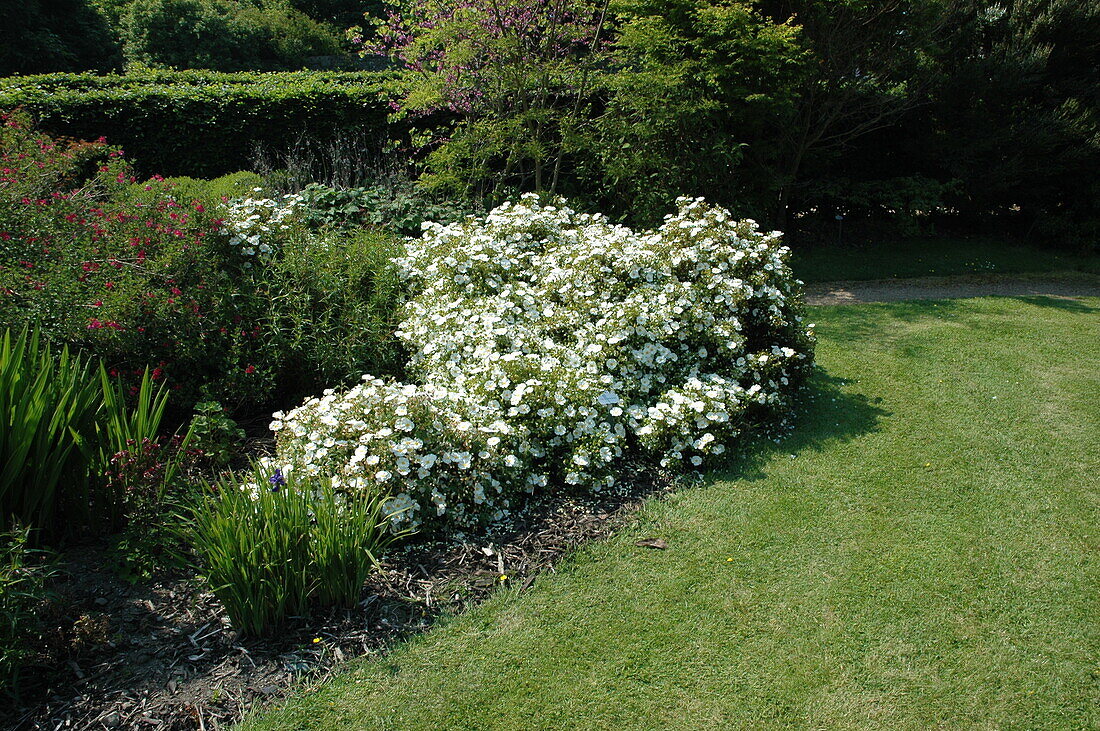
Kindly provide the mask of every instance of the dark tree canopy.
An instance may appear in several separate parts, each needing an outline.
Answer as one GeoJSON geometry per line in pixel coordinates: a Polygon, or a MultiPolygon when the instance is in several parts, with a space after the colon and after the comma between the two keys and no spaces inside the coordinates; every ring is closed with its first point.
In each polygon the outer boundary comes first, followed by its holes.
{"type": "Polygon", "coordinates": [[[105,17],[85,0],[0,0],[0,28],[4,29],[4,41],[0,46],[0,75],[45,73],[57,71],[108,70],[117,66],[120,61],[117,44],[112,35],[105,17]]]}

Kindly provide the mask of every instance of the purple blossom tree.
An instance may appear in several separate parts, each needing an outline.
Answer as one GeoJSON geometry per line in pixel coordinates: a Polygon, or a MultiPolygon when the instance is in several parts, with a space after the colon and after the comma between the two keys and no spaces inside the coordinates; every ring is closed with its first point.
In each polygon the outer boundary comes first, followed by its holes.
{"type": "Polygon", "coordinates": [[[507,188],[553,192],[557,186],[569,138],[583,121],[593,76],[606,49],[602,39],[609,0],[389,0],[389,13],[365,33],[353,28],[351,39],[362,44],[362,53],[388,55],[401,70],[393,106],[398,116],[447,121],[423,139],[430,145],[424,181],[477,198],[495,197],[507,188]]]}

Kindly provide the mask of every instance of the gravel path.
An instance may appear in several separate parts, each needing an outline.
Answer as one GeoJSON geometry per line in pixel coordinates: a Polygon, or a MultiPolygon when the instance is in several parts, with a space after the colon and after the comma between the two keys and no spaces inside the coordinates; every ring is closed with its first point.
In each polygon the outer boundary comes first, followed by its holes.
{"type": "Polygon", "coordinates": [[[806,286],[806,302],[810,305],[836,305],[913,300],[965,298],[988,296],[1045,296],[1061,298],[1100,297],[1100,275],[1077,272],[1030,275],[1003,275],[989,274],[885,280],[845,281],[810,284],[806,286]]]}

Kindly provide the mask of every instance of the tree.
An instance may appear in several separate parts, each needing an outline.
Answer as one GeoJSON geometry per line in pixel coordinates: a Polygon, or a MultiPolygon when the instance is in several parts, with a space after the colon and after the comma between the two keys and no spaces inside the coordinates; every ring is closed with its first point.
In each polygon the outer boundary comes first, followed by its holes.
{"type": "Polygon", "coordinates": [[[680,194],[704,195],[743,214],[760,210],[771,183],[764,171],[774,153],[774,122],[789,115],[796,100],[793,91],[805,74],[809,57],[800,40],[800,31],[793,23],[773,21],[759,13],[751,2],[732,0],[620,0],[612,4],[616,31],[613,64],[600,77],[605,106],[583,142],[588,148],[577,158],[578,172],[590,194],[598,196],[601,207],[643,223],[680,194]]]}
{"type": "Polygon", "coordinates": [[[46,73],[60,71],[109,70],[119,65],[118,48],[104,17],[84,0],[0,0],[0,27],[4,28],[5,38],[0,47],[0,75],[46,73]]]}
{"type": "Polygon", "coordinates": [[[775,20],[789,18],[800,27],[800,37],[814,60],[794,91],[798,101],[780,125],[776,221],[781,228],[785,225],[792,195],[797,190],[803,168],[810,156],[835,154],[868,133],[885,128],[926,99],[924,93],[930,83],[929,58],[943,22],[935,0],[764,0],[759,6],[775,20]]]}
{"type": "Polygon", "coordinates": [[[498,197],[505,188],[555,190],[559,182],[564,139],[572,122],[582,116],[592,74],[601,56],[601,35],[607,5],[581,0],[393,0],[387,18],[375,27],[375,36],[365,45],[365,52],[389,55],[403,72],[396,86],[396,108],[405,117],[443,119],[447,131],[431,140],[425,181],[477,199],[498,197]]]}
{"type": "Polygon", "coordinates": [[[941,81],[937,87],[932,114],[938,134],[930,148],[933,161],[946,175],[963,180],[963,191],[956,203],[959,209],[979,216],[1002,216],[1018,210],[1016,219],[1023,218],[1023,231],[1037,225],[1045,234],[1095,241],[1100,233],[1100,70],[1100,5],[1072,0],[1016,0],[1004,3],[987,0],[960,0],[951,7],[950,33],[941,54],[941,81]]]}

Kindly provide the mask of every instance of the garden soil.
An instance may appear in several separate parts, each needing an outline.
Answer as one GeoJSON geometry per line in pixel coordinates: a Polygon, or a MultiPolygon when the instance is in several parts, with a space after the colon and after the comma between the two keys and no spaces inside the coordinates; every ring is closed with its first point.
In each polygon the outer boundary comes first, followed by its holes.
{"type": "Polygon", "coordinates": [[[215,600],[193,575],[177,574],[133,584],[120,579],[105,545],[72,546],[63,554],[60,577],[51,588],[55,597],[43,611],[49,629],[38,667],[27,668],[26,675],[35,677],[16,704],[0,703],[0,728],[17,730],[102,729],[214,730],[231,727],[251,709],[277,700],[291,691],[320,683],[352,658],[384,654],[394,642],[429,628],[437,618],[458,613],[488,597],[497,586],[529,588],[539,574],[551,572],[560,558],[580,544],[614,534],[647,498],[673,490],[674,480],[637,469],[620,491],[533,503],[478,543],[419,545],[388,555],[355,608],[292,621],[270,638],[240,638],[215,600]]]}

